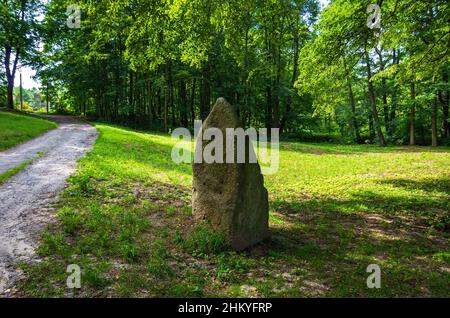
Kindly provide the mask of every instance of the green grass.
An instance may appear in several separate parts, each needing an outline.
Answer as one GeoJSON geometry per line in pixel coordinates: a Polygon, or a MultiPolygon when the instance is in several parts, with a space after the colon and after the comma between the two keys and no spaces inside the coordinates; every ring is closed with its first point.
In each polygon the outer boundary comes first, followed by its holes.
{"type": "Polygon", "coordinates": [[[15,113],[0,111],[0,152],[27,141],[49,130],[57,127],[56,124],[47,120],[38,118],[31,116],[15,113]]]}
{"type": "Polygon", "coordinates": [[[17,166],[1,174],[0,175],[0,185],[4,183],[4,182],[24,169],[34,161],[30,160],[26,160],[17,166]]]}
{"type": "Polygon", "coordinates": [[[280,169],[277,174],[265,177],[270,203],[270,240],[242,253],[222,251],[222,239],[194,225],[190,204],[192,173],[190,164],[175,165],[169,155],[175,142],[165,135],[140,133],[99,123],[100,136],[92,152],[80,161],[78,173],[70,179],[70,186],[63,195],[58,212],[59,223],[50,227],[45,233],[38,252],[42,259],[40,263],[22,266],[29,277],[19,287],[22,296],[64,296],[72,293],[65,288],[66,266],[77,263],[82,269],[82,289],[73,292],[76,297],[169,297],[252,296],[281,297],[394,297],[401,296],[448,297],[450,277],[449,221],[450,201],[450,152],[448,148],[407,147],[345,146],[326,144],[282,143],[280,169]],[[382,272],[382,289],[368,289],[366,267],[373,263],[380,265],[382,272]]]}

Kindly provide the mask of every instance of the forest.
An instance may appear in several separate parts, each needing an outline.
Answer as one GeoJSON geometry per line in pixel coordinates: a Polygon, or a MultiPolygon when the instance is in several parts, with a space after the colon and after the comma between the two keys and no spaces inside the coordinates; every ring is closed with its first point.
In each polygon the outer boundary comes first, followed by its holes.
{"type": "Polygon", "coordinates": [[[348,143],[407,144],[437,145],[450,143],[449,110],[449,6],[446,0],[378,0],[380,11],[379,25],[371,29],[367,24],[372,12],[366,11],[369,1],[332,0],[322,11],[323,3],[313,0],[234,0],[220,1],[198,0],[125,0],[79,1],[79,25],[69,26],[71,0],[21,1],[10,0],[2,3],[0,36],[2,61],[3,101],[9,108],[13,107],[12,97],[17,65],[31,65],[36,69],[41,83],[42,97],[55,112],[81,114],[99,120],[154,130],[169,131],[180,126],[192,128],[194,119],[205,119],[214,101],[219,97],[224,97],[236,106],[245,126],[279,128],[283,137],[303,140],[337,140],[348,143]]]}

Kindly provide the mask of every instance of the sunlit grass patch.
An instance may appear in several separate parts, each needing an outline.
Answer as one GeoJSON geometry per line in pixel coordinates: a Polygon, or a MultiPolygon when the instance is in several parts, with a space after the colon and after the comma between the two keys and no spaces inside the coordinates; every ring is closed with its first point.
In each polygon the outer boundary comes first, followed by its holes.
{"type": "Polygon", "coordinates": [[[20,114],[0,111],[0,151],[3,151],[7,149],[29,140],[49,130],[56,128],[58,125],[47,120],[20,114]]]}
{"type": "Polygon", "coordinates": [[[58,209],[59,225],[51,227],[44,235],[38,254],[46,260],[26,269],[29,276],[20,290],[24,295],[43,296],[66,296],[64,266],[77,262],[82,269],[86,285],[74,296],[179,297],[227,296],[310,297],[336,296],[341,297],[448,296],[448,284],[450,280],[448,219],[450,208],[450,152],[448,148],[408,147],[345,146],[328,144],[282,143],[280,151],[280,171],[264,178],[269,194],[271,239],[242,253],[227,252],[222,239],[205,228],[195,226],[191,206],[192,169],[190,164],[175,164],[171,158],[171,149],[178,142],[165,135],[137,132],[109,125],[98,124],[101,134],[92,152],[80,161],[78,173],[72,178],[58,209]],[[382,271],[382,289],[373,290],[366,287],[367,267],[371,263],[380,264],[382,271]]]}

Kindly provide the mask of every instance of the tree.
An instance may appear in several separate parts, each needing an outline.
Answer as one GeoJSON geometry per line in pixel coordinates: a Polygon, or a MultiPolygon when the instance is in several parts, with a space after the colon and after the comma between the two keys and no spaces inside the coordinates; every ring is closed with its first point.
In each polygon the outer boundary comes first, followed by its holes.
{"type": "Polygon", "coordinates": [[[39,75],[43,84],[42,92],[52,99],[52,106],[95,117],[99,119],[137,127],[168,131],[180,125],[192,128],[195,118],[206,118],[213,100],[222,95],[236,106],[245,126],[279,127],[286,134],[297,136],[316,133],[339,134],[345,141],[352,142],[407,143],[410,138],[412,142],[425,143],[432,139],[436,143],[448,133],[448,78],[443,71],[448,70],[448,8],[443,0],[386,0],[378,2],[382,11],[381,29],[370,29],[367,24],[367,0],[335,0],[320,13],[316,0],[231,0],[223,2],[203,0],[130,0],[78,1],[82,9],[81,29],[68,29],[65,23],[68,0],[47,1],[45,20],[40,28],[45,48],[39,63],[39,75]]]}
{"type": "Polygon", "coordinates": [[[13,95],[14,83],[17,69],[20,61],[24,65],[32,60],[33,55],[37,52],[35,49],[37,40],[36,17],[39,13],[41,4],[38,0],[3,0],[0,4],[0,44],[3,49],[3,58],[4,68],[6,72],[7,88],[7,107],[11,109],[14,107],[13,102],[13,95]]]}

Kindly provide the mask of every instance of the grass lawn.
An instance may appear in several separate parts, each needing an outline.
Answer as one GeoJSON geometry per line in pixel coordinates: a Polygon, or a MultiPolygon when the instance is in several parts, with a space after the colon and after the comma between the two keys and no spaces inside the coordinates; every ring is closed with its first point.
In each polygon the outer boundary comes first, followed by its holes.
{"type": "Polygon", "coordinates": [[[408,147],[344,146],[325,144],[285,143],[281,145],[280,170],[276,175],[264,177],[269,192],[271,240],[242,253],[221,252],[221,238],[200,227],[194,230],[190,202],[191,168],[189,164],[177,165],[172,162],[170,154],[174,141],[164,135],[140,133],[98,123],[101,134],[92,152],[80,161],[79,172],[73,177],[58,206],[58,221],[45,232],[39,251],[42,261],[33,265],[21,265],[29,277],[20,285],[19,294],[23,296],[132,297],[171,296],[175,297],[194,296],[341,297],[450,296],[450,236],[449,232],[450,192],[450,150],[446,148],[408,147]],[[82,288],[74,291],[66,289],[67,269],[68,264],[79,264],[82,270],[82,288]],[[367,289],[368,264],[378,264],[381,268],[381,289],[367,289]]]}
{"type": "Polygon", "coordinates": [[[56,124],[47,120],[25,115],[14,113],[0,111],[0,151],[3,151],[16,145],[27,141],[49,130],[57,127],[56,124]]]}

